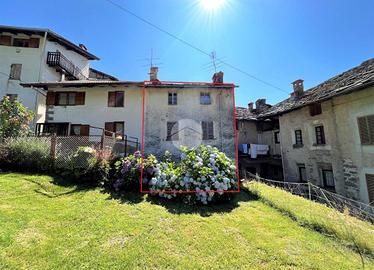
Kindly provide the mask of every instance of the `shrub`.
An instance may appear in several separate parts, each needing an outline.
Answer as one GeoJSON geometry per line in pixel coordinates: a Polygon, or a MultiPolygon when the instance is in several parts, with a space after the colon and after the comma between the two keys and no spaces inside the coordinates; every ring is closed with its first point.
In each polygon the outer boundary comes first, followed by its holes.
{"type": "Polygon", "coordinates": [[[49,140],[44,138],[28,137],[21,137],[17,138],[8,138],[3,141],[0,148],[0,167],[8,169],[21,170],[25,171],[38,172],[44,172],[48,171],[51,167],[52,163],[50,156],[50,144],[49,140]]]}
{"type": "Polygon", "coordinates": [[[236,168],[232,161],[223,153],[214,147],[202,145],[197,148],[193,148],[181,147],[181,162],[177,165],[169,160],[161,163],[157,165],[154,177],[149,182],[150,192],[157,193],[162,197],[170,199],[185,191],[198,191],[194,194],[184,195],[184,200],[190,203],[198,201],[204,204],[219,199],[223,195],[225,191],[230,190],[237,189],[236,168]]]}

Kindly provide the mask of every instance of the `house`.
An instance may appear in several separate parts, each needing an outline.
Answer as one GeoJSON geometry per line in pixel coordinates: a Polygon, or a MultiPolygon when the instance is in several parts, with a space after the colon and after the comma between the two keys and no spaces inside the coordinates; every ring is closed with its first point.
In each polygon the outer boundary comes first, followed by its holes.
{"type": "Polygon", "coordinates": [[[303,182],[310,181],[315,184],[353,199],[368,203],[374,201],[374,59],[370,59],[360,65],[338,75],[304,92],[303,80],[298,80],[293,83],[294,90],[289,98],[269,108],[257,116],[264,120],[271,119],[275,117],[279,118],[281,150],[284,170],[284,177],[285,181],[303,182]]]}
{"type": "Polygon", "coordinates": [[[271,107],[271,105],[267,104],[265,99],[260,99],[256,101],[256,108],[253,108],[253,102],[249,103],[247,108],[241,107],[236,107],[236,116],[239,151],[239,157],[238,161],[240,177],[244,178],[249,174],[247,173],[256,174],[267,179],[283,180],[283,174],[279,136],[279,122],[277,117],[272,117],[264,120],[259,118],[258,115],[271,107]]]}
{"type": "Polygon", "coordinates": [[[212,83],[179,82],[166,82],[157,80],[157,67],[152,67],[149,81],[80,80],[70,81],[21,83],[26,87],[32,87],[47,91],[46,106],[47,106],[46,121],[37,125],[37,134],[56,133],[60,136],[76,135],[85,136],[101,136],[103,132],[107,135],[115,134],[119,138],[132,138],[139,142],[144,134],[144,152],[159,155],[168,150],[175,155],[179,154],[179,145],[196,146],[202,143],[216,146],[231,157],[235,158],[234,113],[234,85],[223,83],[223,73],[217,73],[212,83]]]}
{"type": "Polygon", "coordinates": [[[32,82],[69,80],[82,80],[97,79],[101,78],[111,80],[115,78],[99,71],[90,68],[90,61],[100,59],[89,52],[83,44],[75,45],[70,41],[48,29],[7,26],[0,26],[0,93],[1,97],[7,95],[12,98],[17,98],[27,107],[36,113],[33,125],[45,122],[45,93],[39,89],[26,89],[21,86],[19,82],[32,82]]]}

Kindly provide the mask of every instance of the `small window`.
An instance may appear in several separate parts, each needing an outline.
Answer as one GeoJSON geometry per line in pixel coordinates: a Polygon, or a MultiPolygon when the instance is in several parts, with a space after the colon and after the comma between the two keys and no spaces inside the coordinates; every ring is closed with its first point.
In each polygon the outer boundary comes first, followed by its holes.
{"type": "Polygon", "coordinates": [[[368,194],[369,199],[369,203],[372,204],[374,203],[374,174],[366,174],[366,179],[368,194]]]}
{"type": "Polygon", "coordinates": [[[210,140],[214,139],[214,125],[212,121],[203,121],[202,124],[202,131],[203,135],[202,138],[204,140],[210,140]]]}
{"type": "Polygon", "coordinates": [[[115,136],[115,137],[120,139],[124,139],[124,135],[125,133],[124,131],[125,127],[125,123],[122,121],[117,121],[115,122],[105,122],[105,128],[104,126],[105,134],[106,136],[110,136],[111,138],[114,134],[115,136]]]}
{"type": "Polygon", "coordinates": [[[116,91],[114,92],[108,92],[108,107],[124,107],[124,91],[116,91]]]}
{"type": "Polygon", "coordinates": [[[29,47],[29,44],[30,40],[28,39],[14,38],[13,41],[13,46],[18,47],[29,47]]]}
{"type": "Polygon", "coordinates": [[[322,126],[316,126],[315,128],[316,140],[316,144],[319,145],[324,145],[326,144],[324,131],[324,127],[322,126]]]}
{"type": "Polygon", "coordinates": [[[313,116],[318,115],[322,113],[322,110],[321,103],[314,103],[310,105],[309,106],[310,115],[313,116]]]}
{"type": "Polygon", "coordinates": [[[11,46],[11,36],[0,35],[0,45],[9,46],[11,46]]]}
{"type": "Polygon", "coordinates": [[[22,64],[11,64],[10,75],[9,79],[20,80],[21,78],[21,76],[22,64]]]}
{"type": "Polygon", "coordinates": [[[295,130],[295,144],[299,146],[303,145],[302,135],[302,131],[300,130],[295,130]]]}
{"type": "Polygon", "coordinates": [[[274,140],[275,144],[279,144],[280,143],[279,132],[279,131],[275,132],[274,133],[274,140]]]}
{"type": "Polygon", "coordinates": [[[167,122],[167,136],[166,140],[169,141],[175,141],[179,140],[179,126],[178,122],[167,122]]]}
{"type": "Polygon", "coordinates": [[[374,145],[374,115],[368,115],[370,116],[359,117],[357,121],[358,121],[358,125],[361,143],[361,144],[366,145],[374,145]]]}
{"type": "Polygon", "coordinates": [[[300,164],[298,165],[299,177],[299,181],[303,183],[306,183],[307,182],[306,169],[305,165],[304,164],[300,164]]]}
{"type": "Polygon", "coordinates": [[[76,105],[76,92],[60,92],[58,93],[57,94],[56,105],[64,106],[71,105],[76,105]]]}
{"type": "Polygon", "coordinates": [[[18,95],[16,94],[6,94],[7,98],[8,96],[10,101],[15,101],[17,99],[18,95]]]}
{"type": "Polygon", "coordinates": [[[207,105],[211,104],[211,98],[210,93],[200,93],[200,104],[207,105]]]}
{"type": "Polygon", "coordinates": [[[168,105],[177,105],[177,93],[168,93],[168,105]]]}
{"type": "Polygon", "coordinates": [[[332,170],[322,170],[323,183],[324,187],[331,188],[335,188],[333,172],[332,170]]]}

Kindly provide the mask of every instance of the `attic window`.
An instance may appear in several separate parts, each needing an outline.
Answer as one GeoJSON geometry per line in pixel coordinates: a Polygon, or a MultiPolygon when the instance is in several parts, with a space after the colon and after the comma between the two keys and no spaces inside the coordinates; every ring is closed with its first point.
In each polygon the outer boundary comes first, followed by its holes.
{"type": "Polygon", "coordinates": [[[322,113],[322,110],[321,103],[314,103],[309,105],[310,116],[313,116],[318,115],[322,113]]]}

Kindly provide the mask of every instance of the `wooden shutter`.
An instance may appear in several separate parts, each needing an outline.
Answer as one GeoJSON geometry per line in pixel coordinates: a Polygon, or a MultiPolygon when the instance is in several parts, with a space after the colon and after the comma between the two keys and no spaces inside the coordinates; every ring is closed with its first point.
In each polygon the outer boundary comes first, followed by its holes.
{"type": "Polygon", "coordinates": [[[114,122],[105,122],[105,131],[111,131],[109,132],[105,132],[105,135],[108,136],[112,136],[112,132],[114,132],[114,122]]]}
{"type": "Polygon", "coordinates": [[[115,107],[116,103],[116,96],[115,92],[108,92],[108,107],[115,107]]]}
{"type": "Polygon", "coordinates": [[[55,105],[55,92],[49,91],[47,92],[46,105],[55,105]]]}
{"type": "Polygon", "coordinates": [[[41,39],[37,38],[30,38],[29,45],[29,47],[34,48],[39,48],[39,40],[41,39]]]}
{"type": "Polygon", "coordinates": [[[368,194],[369,198],[369,202],[372,203],[374,202],[374,174],[366,174],[366,179],[368,194]]]}
{"type": "Polygon", "coordinates": [[[359,133],[360,133],[361,144],[370,144],[370,138],[369,129],[367,121],[367,117],[359,117],[358,120],[359,133]]]}
{"type": "Polygon", "coordinates": [[[369,129],[370,139],[370,144],[374,145],[374,115],[369,115],[368,117],[367,115],[368,131],[369,129]]]}
{"type": "Polygon", "coordinates": [[[88,125],[81,125],[80,130],[80,135],[83,136],[89,136],[89,132],[90,126],[88,125]]]}
{"type": "Polygon", "coordinates": [[[208,131],[208,139],[214,139],[214,129],[213,122],[209,122],[207,123],[208,131]]]}
{"type": "Polygon", "coordinates": [[[11,46],[11,36],[0,35],[0,45],[11,46]]]}
{"type": "Polygon", "coordinates": [[[84,105],[85,103],[85,92],[77,92],[75,98],[76,98],[75,103],[75,105],[84,105]]]}

